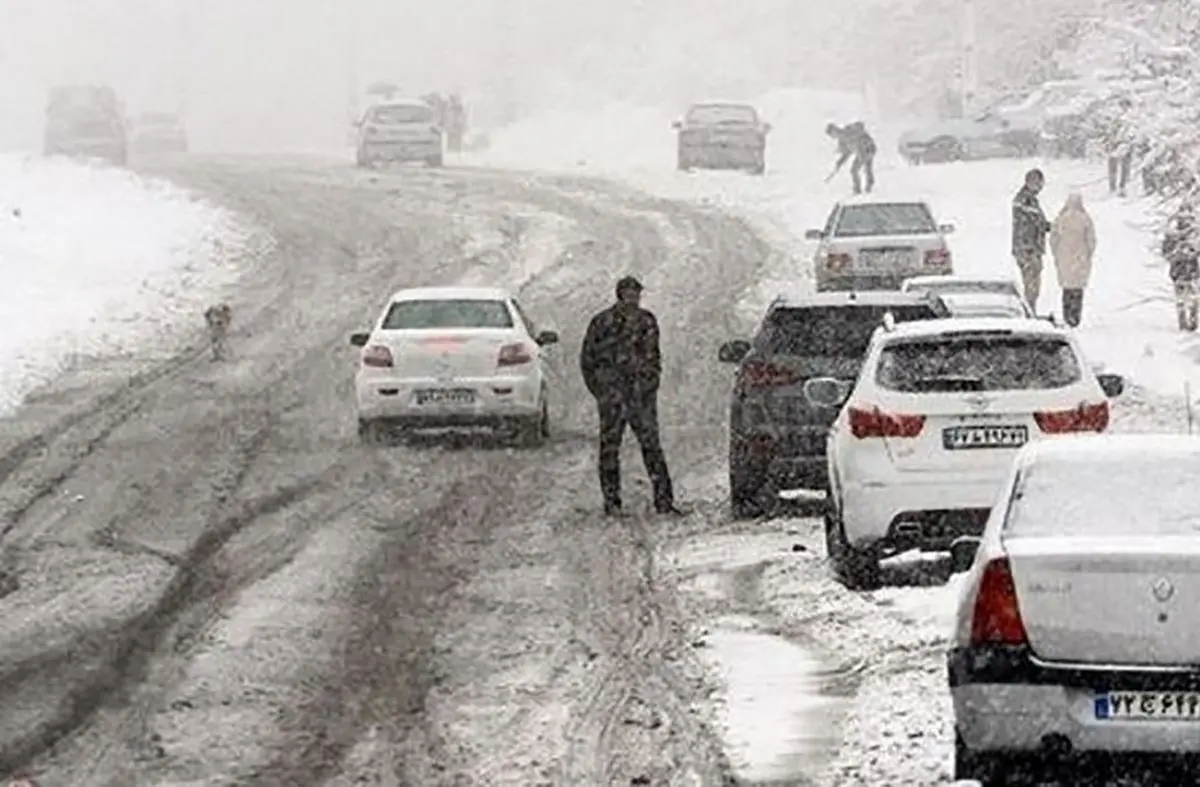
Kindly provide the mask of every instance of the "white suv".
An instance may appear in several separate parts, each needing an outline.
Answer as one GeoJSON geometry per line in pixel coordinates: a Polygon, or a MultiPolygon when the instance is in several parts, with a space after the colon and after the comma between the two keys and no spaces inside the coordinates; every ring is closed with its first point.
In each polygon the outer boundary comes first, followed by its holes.
{"type": "Polygon", "coordinates": [[[827,377],[806,382],[805,396],[824,406],[842,408],[827,438],[829,490],[825,528],[828,554],[838,573],[850,587],[878,586],[880,560],[907,550],[947,551],[960,536],[979,536],[1017,450],[1027,442],[1051,435],[1106,431],[1110,418],[1108,398],[1120,395],[1125,382],[1117,375],[1094,375],[1072,333],[1043,320],[1016,318],[963,318],[885,325],[875,331],[857,382],[850,384],[827,377]]]}

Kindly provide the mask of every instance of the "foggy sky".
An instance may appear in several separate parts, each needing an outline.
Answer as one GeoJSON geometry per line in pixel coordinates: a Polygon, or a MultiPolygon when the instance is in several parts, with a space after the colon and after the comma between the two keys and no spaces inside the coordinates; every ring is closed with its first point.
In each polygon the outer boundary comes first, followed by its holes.
{"type": "MultiPolygon", "coordinates": [[[[131,111],[185,109],[192,137],[199,147],[214,149],[318,148],[338,144],[344,138],[352,91],[375,79],[389,79],[415,95],[431,90],[461,89],[484,120],[508,101],[526,112],[565,102],[585,105],[615,99],[670,106],[708,96],[751,98],[777,85],[862,89],[865,81],[909,67],[932,47],[954,51],[957,23],[954,0],[901,0],[902,7],[951,9],[948,15],[899,41],[894,38],[896,0],[610,0],[601,4],[564,0],[444,0],[434,3],[405,0],[0,0],[0,99],[3,103],[4,143],[36,147],[47,88],[59,83],[105,83],[117,88],[131,111]],[[929,43],[926,27],[938,31],[929,43]]],[[[1006,47],[1005,37],[990,29],[993,48],[1006,47]]],[[[987,0],[979,4],[1011,8],[1012,1],[987,0]]],[[[1042,8],[1069,0],[1040,0],[1042,8]]]]}

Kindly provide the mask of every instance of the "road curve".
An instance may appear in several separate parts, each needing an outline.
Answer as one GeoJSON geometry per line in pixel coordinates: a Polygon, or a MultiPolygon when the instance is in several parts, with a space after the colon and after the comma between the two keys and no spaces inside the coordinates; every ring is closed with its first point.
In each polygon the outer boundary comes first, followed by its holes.
{"type": "MultiPolygon", "coordinates": [[[[707,528],[724,515],[714,503],[671,525],[646,514],[616,525],[599,516],[591,435],[595,417],[574,367],[586,315],[608,304],[618,275],[637,273],[662,324],[665,359],[662,412],[668,457],[684,491],[723,464],[728,376],[714,362],[717,343],[736,329],[734,305],[771,251],[738,219],[584,180],[480,170],[360,172],[346,165],[212,159],[158,172],[256,220],[276,241],[254,261],[232,300],[236,328],[230,361],[212,364],[197,345],[165,360],[94,361],[45,390],[0,431],[0,773],[25,770],[51,784],[469,785],[726,784],[729,772],[699,705],[703,677],[683,638],[684,620],[669,591],[653,582],[652,549],[663,533],[707,528]],[[560,330],[553,442],[534,452],[472,442],[362,448],[355,437],[351,380],[356,355],[345,338],[368,322],[393,288],[458,281],[523,282],[521,298],[535,319],[560,330]],[[539,216],[567,227],[551,258],[532,268],[524,234],[539,216]],[[482,252],[472,247],[465,226],[498,226],[501,241],[482,252]]],[[[639,460],[626,454],[627,496],[636,509],[650,505],[639,460]]]]}

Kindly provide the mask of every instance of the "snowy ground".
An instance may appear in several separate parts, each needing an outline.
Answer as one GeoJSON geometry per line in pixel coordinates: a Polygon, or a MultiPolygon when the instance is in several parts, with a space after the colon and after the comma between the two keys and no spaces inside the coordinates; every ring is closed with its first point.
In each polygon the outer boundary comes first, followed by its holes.
{"type": "MultiPolygon", "coordinates": [[[[818,523],[811,519],[786,519],[684,539],[662,548],[660,572],[685,590],[689,603],[712,621],[703,641],[724,692],[722,700],[730,756],[747,784],[783,780],[821,785],[942,784],[951,781],[951,723],[942,656],[956,587],[943,562],[899,562],[893,578],[898,586],[871,593],[849,593],[834,581],[826,567],[818,523]]],[[[951,242],[959,272],[1017,277],[1009,252],[1010,201],[1028,167],[1038,165],[1048,174],[1043,206],[1052,218],[1070,192],[1081,191],[1097,225],[1100,247],[1079,333],[1093,362],[1127,376],[1135,386],[1118,407],[1116,429],[1176,431],[1186,428],[1185,391],[1200,390],[1200,342],[1175,330],[1166,269],[1152,249],[1163,215],[1145,199],[1109,197],[1103,168],[1093,163],[1004,161],[909,168],[892,155],[886,140],[878,167],[880,193],[928,197],[942,220],[958,226],[951,242]]],[[[749,332],[780,285],[808,281],[812,249],[803,239],[804,229],[821,226],[832,203],[848,192],[848,175],[823,185],[834,155],[832,143],[820,134],[826,120],[856,120],[859,107],[853,97],[785,92],[763,97],[758,106],[773,126],[765,177],[716,172],[676,173],[670,112],[620,105],[592,113],[536,117],[492,135],[493,147],[478,162],[517,168],[562,170],[608,178],[660,196],[695,201],[743,215],[772,243],[786,250],[777,270],[741,296],[738,313],[749,332]]],[[[682,474],[680,486],[716,503],[724,498],[726,483],[720,472],[704,469],[682,474]]],[[[1059,312],[1057,282],[1049,259],[1039,310],[1059,312]]]]}
{"type": "Polygon", "coordinates": [[[23,156],[0,156],[0,264],[4,285],[0,298],[0,312],[6,316],[4,336],[0,336],[0,416],[12,410],[26,393],[81,357],[124,354],[135,348],[147,354],[174,348],[203,324],[199,314],[235,278],[248,256],[261,250],[264,239],[231,214],[163,182],[143,178],[126,171],[23,156]]]}

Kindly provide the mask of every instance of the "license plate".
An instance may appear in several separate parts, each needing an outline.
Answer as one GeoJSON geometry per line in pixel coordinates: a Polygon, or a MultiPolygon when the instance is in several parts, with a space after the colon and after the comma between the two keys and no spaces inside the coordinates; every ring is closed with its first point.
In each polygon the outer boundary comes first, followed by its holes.
{"type": "Polygon", "coordinates": [[[418,405],[427,404],[471,404],[475,402],[475,391],[470,389],[427,389],[415,391],[415,400],[418,405]]]}
{"type": "Polygon", "coordinates": [[[1017,448],[1023,446],[1028,440],[1028,428],[1022,424],[1014,426],[965,426],[943,429],[943,447],[948,450],[960,450],[998,448],[1017,448]]]}
{"type": "Polygon", "coordinates": [[[1180,721],[1200,722],[1200,692],[1121,692],[1102,693],[1096,697],[1094,703],[1095,718],[1099,720],[1180,721]]]}
{"type": "Polygon", "coordinates": [[[872,266],[887,267],[902,267],[910,264],[912,257],[911,253],[907,251],[890,250],[888,251],[863,251],[862,256],[864,261],[872,266]]]}

